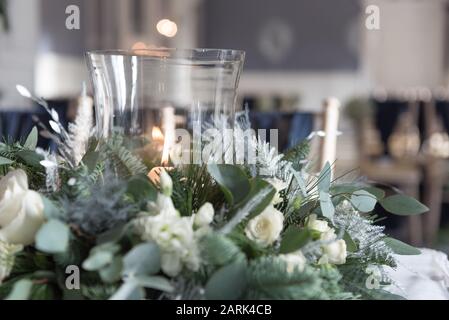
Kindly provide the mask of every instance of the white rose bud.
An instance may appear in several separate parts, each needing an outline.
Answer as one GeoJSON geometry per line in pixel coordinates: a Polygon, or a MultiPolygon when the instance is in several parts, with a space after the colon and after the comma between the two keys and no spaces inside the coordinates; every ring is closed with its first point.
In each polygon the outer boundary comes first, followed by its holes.
{"type": "Polygon", "coordinates": [[[28,189],[27,177],[24,171],[19,169],[8,173],[5,177],[0,180],[0,240],[13,244],[29,245],[33,243],[37,232],[45,220],[44,211],[44,205],[41,196],[36,192],[28,189]]]}
{"type": "Polygon", "coordinates": [[[330,227],[329,227],[327,222],[326,221],[317,219],[317,215],[316,214],[312,214],[307,218],[306,223],[306,227],[312,230],[314,230],[321,233],[324,233],[330,230],[330,227]]]}
{"type": "Polygon", "coordinates": [[[296,270],[300,272],[302,272],[304,269],[307,262],[306,258],[305,257],[301,251],[300,250],[298,251],[293,253],[287,254],[281,254],[279,257],[287,263],[287,271],[288,273],[292,273],[296,270]]]}
{"type": "Polygon", "coordinates": [[[322,256],[318,262],[320,264],[342,264],[346,263],[346,259],[347,253],[346,248],[346,244],[344,240],[340,239],[322,247],[323,256],[322,256]]]}
{"type": "Polygon", "coordinates": [[[283,222],[284,218],[282,213],[274,208],[271,204],[260,214],[249,221],[245,229],[245,233],[248,238],[256,242],[265,247],[273,243],[279,236],[283,228],[283,222]]]}
{"type": "Polygon", "coordinates": [[[266,180],[275,188],[276,192],[273,198],[272,203],[274,205],[275,205],[282,202],[283,200],[281,196],[280,195],[280,191],[281,191],[287,188],[288,186],[286,183],[279,179],[275,178],[271,178],[266,180]]]}
{"type": "Polygon", "coordinates": [[[194,220],[194,225],[197,227],[202,227],[207,226],[213,221],[214,213],[214,209],[211,203],[207,202],[206,203],[201,206],[201,207],[195,215],[194,220]]]}
{"type": "Polygon", "coordinates": [[[163,194],[169,197],[171,196],[173,187],[173,183],[171,178],[169,174],[167,173],[165,169],[162,169],[160,173],[160,182],[161,190],[163,194]]]}

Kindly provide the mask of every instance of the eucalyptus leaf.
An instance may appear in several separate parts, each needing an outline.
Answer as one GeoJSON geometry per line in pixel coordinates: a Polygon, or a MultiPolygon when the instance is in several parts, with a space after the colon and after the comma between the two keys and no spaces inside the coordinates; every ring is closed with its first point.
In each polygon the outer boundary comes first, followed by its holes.
{"type": "Polygon", "coordinates": [[[68,226],[62,222],[55,219],[51,219],[43,225],[39,230],[36,236],[36,247],[40,250],[49,253],[60,253],[65,252],[67,248],[69,243],[70,231],[68,226]]]}
{"type": "Polygon", "coordinates": [[[25,148],[31,150],[35,150],[37,145],[38,139],[38,131],[36,127],[33,127],[33,128],[27,137],[26,142],[25,140],[24,146],[25,148]]]}
{"type": "Polygon", "coordinates": [[[232,300],[240,298],[246,287],[247,280],[246,275],[246,261],[238,260],[217,270],[211,277],[205,287],[205,294],[207,299],[216,300],[232,300]]]}
{"type": "Polygon", "coordinates": [[[138,275],[134,277],[133,276],[132,281],[136,282],[139,286],[146,288],[154,289],[166,292],[173,292],[174,290],[173,286],[172,285],[169,280],[168,281],[165,277],[159,276],[152,276],[138,275]]]}
{"type": "Polygon", "coordinates": [[[211,164],[207,166],[209,172],[219,185],[224,194],[226,199],[229,204],[234,204],[244,200],[250,191],[250,183],[246,175],[242,169],[235,165],[225,164],[211,164]]]}
{"type": "Polygon", "coordinates": [[[120,256],[116,256],[109,265],[101,269],[100,268],[99,274],[102,280],[106,283],[113,283],[120,280],[121,278],[122,271],[123,265],[122,257],[120,256]]]}
{"type": "Polygon", "coordinates": [[[85,270],[92,271],[100,270],[108,265],[112,262],[114,258],[114,254],[112,252],[108,251],[98,251],[90,254],[88,258],[84,261],[82,265],[85,270]]]}
{"type": "Polygon", "coordinates": [[[148,242],[136,246],[130,251],[125,255],[124,259],[123,276],[144,275],[152,275],[158,273],[160,270],[161,262],[160,251],[158,245],[152,242],[148,242]]]}
{"type": "Polygon", "coordinates": [[[385,244],[393,250],[393,252],[399,255],[417,255],[422,254],[420,250],[396,239],[388,237],[384,239],[385,244]]]}
{"type": "Polygon", "coordinates": [[[250,181],[250,191],[247,197],[242,201],[242,205],[240,207],[244,206],[247,203],[256,199],[261,191],[268,188],[269,190],[266,196],[262,197],[258,200],[258,204],[255,205],[250,211],[248,218],[254,217],[263,211],[271,202],[276,192],[275,188],[269,183],[259,178],[255,178],[250,181]]]}
{"type": "Polygon", "coordinates": [[[297,227],[292,225],[285,232],[282,238],[279,251],[284,254],[296,251],[303,247],[311,239],[312,235],[308,229],[301,229],[297,227]]]}
{"type": "Polygon", "coordinates": [[[378,199],[376,200],[380,200],[384,198],[385,196],[385,191],[379,188],[371,186],[368,186],[363,188],[363,190],[364,190],[375,196],[378,199]]]}
{"type": "Polygon", "coordinates": [[[60,214],[60,210],[51,200],[44,196],[41,196],[44,206],[44,213],[47,219],[53,219],[57,218],[60,214]]]}
{"type": "Polygon", "coordinates": [[[6,300],[26,300],[30,297],[33,284],[31,280],[27,279],[21,279],[15,283],[12,290],[8,296],[7,295],[6,300]]]}
{"type": "Polygon", "coordinates": [[[82,266],[86,270],[90,271],[94,271],[99,270],[110,264],[113,260],[116,253],[120,252],[120,246],[114,242],[107,242],[98,245],[91,249],[88,258],[84,261],[82,266]]]}
{"type": "Polygon", "coordinates": [[[13,164],[14,162],[14,161],[7,158],[3,157],[0,156],[0,166],[2,165],[6,165],[13,164]]]}
{"type": "Polygon", "coordinates": [[[348,232],[345,232],[343,238],[344,242],[345,241],[348,253],[349,252],[356,252],[358,249],[358,247],[354,240],[351,237],[348,232]]]}
{"type": "Polygon", "coordinates": [[[391,196],[387,197],[379,201],[383,208],[389,212],[394,214],[403,216],[416,215],[421,214],[430,210],[424,205],[415,199],[411,197],[400,194],[391,196]]]}
{"type": "Polygon", "coordinates": [[[318,179],[318,191],[320,191],[328,193],[330,188],[331,182],[331,172],[332,172],[330,164],[327,161],[320,173],[318,179]]]}
{"type": "Polygon", "coordinates": [[[17,151],[17,156],[24,162],[28,165],[34,167],[39,168],[43,166],[39,163],[45,158],[42,155],[38,154],[34,151],[30,150],[22,150],[18,152],[17,151]]]}
{"type": "Polygon", "coordinates": [[[328,192],[322,191],[319,192],[320,207],[322,215],[332,221],[335,213],[335,209],[330,196],[328,192]]]}
{"type": "Polygon", "coordinates": [[[377,198],[375,196],[368,192],[364,190],[356,190],[352,195],[350,200],[353,206],[358,210],[365,213],[370,212],[373,210],[377,202],[377,198]]]}
{"type": "Polygon", "coordinates": [[[137,284],[137,282],[133,281],[125,281],[122,285],[114,294],[110,299],[111,300],[141,300],[145,298],[145,293],[142,287],[137,284]]]}

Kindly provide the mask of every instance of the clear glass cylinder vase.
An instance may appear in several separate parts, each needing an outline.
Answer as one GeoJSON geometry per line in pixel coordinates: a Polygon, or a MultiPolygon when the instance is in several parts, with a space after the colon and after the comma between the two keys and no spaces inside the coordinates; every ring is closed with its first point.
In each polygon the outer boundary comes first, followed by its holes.
{"type": "Polygon", "coordinates": [[[127,51],[93,51],[87,53],[88,66],[93,84],[95,98],[96,126],[98,138],[103,139],[110,137],[116,130],[128,137],[138,137],[145,141],[143,149],[149,146],[148,154],[161,152],[158,157],[164,158],[163,150],[167,144],[173,144],[177,136],[172,132],[180,127],[191,132],[194,126],[202,126],[204,122],[213,117],[224,115],[233,120],[235,111],[236,93],[244,59],[244,52],[235,50],[207,49],[175,49],[164,48],[127,51]]]}

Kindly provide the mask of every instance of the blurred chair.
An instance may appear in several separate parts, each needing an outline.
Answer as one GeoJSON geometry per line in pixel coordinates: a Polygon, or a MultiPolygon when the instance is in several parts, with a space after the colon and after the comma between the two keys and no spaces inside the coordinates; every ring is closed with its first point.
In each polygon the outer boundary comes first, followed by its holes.
{"type": "MultiPolygon", "coordinates": [[[[406,117],[416,122],[416,101],[412,100],[407,103],[403,103],[395,99],[377,103],[377,123],[380,128],[376,130],[375,119],[372,117],[363,117],[354,121],[355,126],[358,133],[357,138],[358,147],[360,151],[359,156],[360,168],[362,175],[366,176],[370,181],[382,185],[397,187],[406,194],[419,199],[419,189],[422,176],[420,167],[416,157],[407,156],[401,159],[390,157],[391,153],[387,148],[392,135],[394,133],[401,115],[406,115],[406,117]],[[384,146],[381,148],[377,147],[377,150],[373,150],[372,146],[377,144],[369,140],[377,136],[373,131],[380,130],[380,137],[382,141],[376,141],[384,146]]],[[[410,242],[415,245],[421,245],[423,242],[422,224],[419,217],[408,217],[407,237],[410,242]]],[[[399,138],[403,140],[403,146],[407,146],[407,133],[399,138]]]]}

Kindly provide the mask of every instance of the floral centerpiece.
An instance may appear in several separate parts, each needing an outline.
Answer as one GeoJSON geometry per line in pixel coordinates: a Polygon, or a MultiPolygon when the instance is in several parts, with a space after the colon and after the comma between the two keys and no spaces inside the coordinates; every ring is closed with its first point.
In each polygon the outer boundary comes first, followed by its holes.
{"type": "Polygon", "coordinates": [[[357,181],[347,182],[331,178],[331,165],[327,164],[317,175],[311,172],[308,159],[309,145],[307,140],[284,154],[278,154],[268,144],[254,135],[243,142],[241,133],[250,126],[246,112],[235,115],[235,119],[223,118],[212,120],[209,126],[233,127],[235,143],[245,143],[255,151],[256,162],[249,164],[184,164],[161,170],[159,179],[151,181],[146,175],[152,168],[131,151],[125,136],[118,132],[104,140],[98,140],[92,127],[92,115],[80,109],[76,121],[65,130],[55,112],[42,100],[33,96],[24,87],[18,87],[20,92],[42,104],[52,117],[49,126],[39,123],[41,133],[54,138],[59,147],[58,155],[36,148],[39,130],[33,129],[25,141],[4,141],[0,146],[0,297],[12,299],[384,299],[401,298],[385,290],[393,284],[383,271],[384,266],[395,267],[395,254],[419,254],[419,250],[384,234],[384,227],[376,224],[377,216],[372,213],[377,203],[392,214],[411,215],[423,213],[428,209],[416,200],[401,194],[386,196],[384,191],[357,181]]]}

